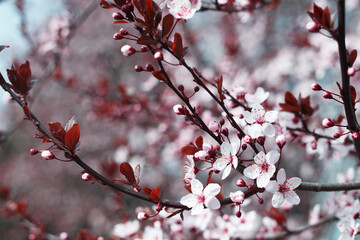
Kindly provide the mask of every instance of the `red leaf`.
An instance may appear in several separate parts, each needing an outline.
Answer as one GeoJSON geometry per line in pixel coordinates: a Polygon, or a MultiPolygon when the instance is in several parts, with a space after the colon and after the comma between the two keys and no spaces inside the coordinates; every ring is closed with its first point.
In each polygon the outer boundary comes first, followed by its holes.
{"type": "Polygon", "coordinates": [[[116,8],[116,7],[104,0],[102,0],[99,2],[99,6],[105,9],[107,9],[116,8]]]}
{"type": "Polygon", "coordinates": [[[316,22],[321,23],[322,19],[323,11],[323,9],[318,6],[314,3],[313,6],[314,18],[318,21],[316,22]]]}
{"type": "Polygon", "coordinates": [[[78,233],[77,238],[77,240],[93,240],[97,239],[97,237],[93,237],[87,230],[82,230],[78,233]]]}
{"type": "Polygon", "coordinates": [[[182,148],[181,149],[181,153],[184,155],[194,155],[198,150],[198,148],[193,144],[191,143],[187,145],[182,148]]]}
{"type": "Polygon", "coordinates": [[[66,132],[65,137],[65,142],[69,149],[74,153],[75,150],[79,141],[80,137],[80,132],[79,125],[77,124],[75,124],[66,132]]]}
{"type": "Polygon", "coordinates": [[[17,202],[16,205],[16,210],[18,214],[23,215],[25,213],[27,206],[28,205],[26,200],[21,200],[17,202]]]}
{"type": "Polygon", "coordinates": [[[119,20],[115,21],[112,23],[117,24],[125,24],[130,23],[128,21],[124,20],[119,20]]]}
{"type": "Polygon", "coordinates": [[[217,83],[217,88],[220,100],[223,101],[225,98],[224,93],[223,95],[222,90],[223,78],[222,75],[217,83]]]}
{"type": "Polygon", "coordinates": [[[166,82],[166,79],[164,75],[161,71],[153,71],[152,73],[154,77],[156,77],[158,80],[166,82]]]}
{"type": "Polygon", "coordinates": [[[145,194],[149,197],[152,191],[151,189],[146,187],[142,187],[143,190],[145,194]]]}
{"type": "Polygon", "coordinates": [[[122,163],[121,163],[120,167],[120,171],[123,176],[125,177],[132,186],[136,182],[133,169],[129,163],[125,162],[124,162],[122,163]]]}
{"type": "Polygon", "coordinates": [[[77,125],[77,121],[75,117],[76,116],[72,116],[67,122],[64,129],[66,132],[72,128],[76,123],[77,125]]]}
{"type": "Polygon", "coordinates": [[[313,114],[314,110],[314,109],[315,108],[311,107],[310,102],[310,96],[309,96],[305,98],[301,98],[301,113],[305,115],[306,116],[311,116],[313,114]]]}
{"type": "Polygon", "coordinates": [[[352,85],[350,87],[350,93],[351,99],[353,106],[355,106],[356,98],[357,95],[355,87],[352,85]]]}
{"type": "Polygon", "coordinates": [[[182,41],[182,37],[179,33],[175,33],[174,36],[174,41],[172,46],[172,50],[174,54],[178,59],[182,59],[184,50],[182,41]]]}
{"type": "Polygon", "coordinates": [[[352,67],[357,57],[357,50],[352,50],[349,57],[349,66],[352,67]]]}
{"type": "Polygon", "coordinates": [[[163,19],[162,26],[162,38],[163,38],[169,34],[171,29],[172,29],[172,27],[174,23],[174,17],[170,14],[166,15],[163,19]]]}
{"type": "Polygon", "coordinates": [[[160,201],[161,199],[160,200],[161,193],[160,189],[157,187],[155,187],[152,191],[150,195],[150,199],[154,202],[156,202],[156,203],[160,201]]]}
{"type": "Polygon", "coordinates": [[[20,65],[19,69],[18,70],[16,66],[12,66],[12,68],[11,69],[7,69],[7,74],[10,81],[12,85],[9,86],[16,92],[16,93],[22,95],[20,96],[26,97],[31,88],[32,88],[31,75],[30,63],[27,61],[25,63],[20,65]]]}
{"type": "Polygon", "coordinates": [[[146,0],[146,14],[148,18],[149,21],[152,22],[155,16],[155,11],[152,0],[146,0]]]}
{"type": "Polygon", "coordinates": [[[139,0],[133,0],[133,3],[136,8],[142,16],[144,16],[144,12],[142,7],[139,2],[139,0]]]}
{"type": "Polygon", "coordinates": [[[147,35],[143,35],[145,36],[141,36],[139,39],[138,37],[137,44],[148,45],[156,45],[158,42],[151,37],[147,35]]]}
{"type": "Polygon", "coordinates": [[[322,22],[323,26],[327,27],[325,28],[329,28],[333,27],[331,25],[331,18],[330,14],[329,9],[327,6],[323,12],[322,18],[322,22]]]}
{"type": "Polygon", "coordinates": [[[52,122],[48,123],[50,133],[51,133],[54,138],[58,140],[62,143],[65,143],[65,137],[66,133],[64,129],[59,122],[52,122]]]}
{"type": "Polygon", "coordinates": [[[296,114],[299,114],[300,110],[300,108],[297,100],[293,95],[291,92],[286,92],[285,95],[285,103],[280,103],[279,105],[282,109],[280,110],[284,111],[289,112],[296,114]]]}
{"type": "Polygon", "coordinates": [[[268,215],[276,221],[280,226],[284,226],[284,225],[286,222],[286,216],[283,214],[277,209],[272,207],[268,212],[268,215]]]}
{"type": "Polygon", "coordinates": [[[204,137],[200,136],[196,139],[195,143],[197,147],[197,148],[201,150],[203,145],[203,138],[204,137]]]}

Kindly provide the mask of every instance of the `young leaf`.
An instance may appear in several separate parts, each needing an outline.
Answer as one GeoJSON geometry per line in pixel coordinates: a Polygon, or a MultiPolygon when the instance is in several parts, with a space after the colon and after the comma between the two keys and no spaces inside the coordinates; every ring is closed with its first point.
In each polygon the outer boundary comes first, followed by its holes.
{"type": "Polygon", "coordinates": [[[174,36],[174,41],[172,46],[172,50],[175,55],[178,59],[182,59],[183,55],[184,47],[183,49],[182,37],[179,33],[175,33],[174,36]]]}
{"type": "Polygon", "coordinates": [[[156,203],[160,201],[161,193],[160,189],[157,187],[155,187],[152,191],[150,195],[150,199],[154,202],[156,202],[156,203]]]}
{"type": "Polygon", "coordinates": [[[152,0],[146,0],[146,14],[148,18],[149,21],[152,22],[153,22],[153,20],[155,16],[155,8],[154,8],[152,0]]]}
{"type": "Polygon", "coordinates": [[[201,150],[203,145],[203,138],[204,137],[200,136],[196,138],[198,139],[195,140],[195,145],[196,143],[197,148],[201,150]]]}
{"type": "Polygon", "coordinates": [[[198,150],[198,148],[192,143],[191,143],[187,145],[182,148],[181,149],[181,153],[184,155],[194,155],[198,150]]]}
{"type": "Polygon", "coordinates": [[[164,75],[161,71],[153,71],[152,73],[154,77],[156,77],[158,80],[166,82],[166,79],[164,75]]]}
{"type": "Polygon", "coordinates": [[[12,85],[9,86],[16,92],[16,93],[22,95],[20,96],[26,97],[32,86],[31,75],[30,63],[27,61],[25,63],[20,65],[19,69],[18,69],[14,66],[13,65],[11,69],[7,69],[7,74],[10,81],[12,85]]]}
{"type": "Polygon", "coordinates": [[[162,26],[162,38],[163,38],[169,34],[170,30],[171,30],[174,23],[174,17],[170,14],[166,15],[163,19],[162,26]]]}
{"type": "Polygon", "coordinates": [[[99,3],[99,6],[105,9],[109,9],[114,8],[116,7],[104,0],[101,0],[99,3]]]}
{"type": "Polygon", "coordinates": [[[292,93],[287,91],[285,94],[285,103],[279,103],[279,105],[282,109],[280,110],[283,111],[290,112],[295,114],[299,114],[300,110],[300,108],[296,98],[294,97],[292,93]]]}
{"type": "Polygon", "coordinates": [[[120,167],[120,171],[123,176],[127,179],[129,183],[133,185],[135,182],[136,184],[136,182],[133,169],[129,163],[125,162],[121,163],[120,167]]]}
{"type": "Polygon", "coordinates": [[[75,150],[80,138],[80,132],[79,125],[77,124],[75,124],[66,132],[65,137],[65,142],[67,146],[70,150],[70,151],[74,153],[75,150]]]}
{"type": "Polygon", "coordinates": [[[65,137],[66,133],[64,129],[60,123],[58,122],[49,122],[48,124],[50,133],[51,133],[54,138],[58,140],[62,143],[65,143],[65,137]]]}

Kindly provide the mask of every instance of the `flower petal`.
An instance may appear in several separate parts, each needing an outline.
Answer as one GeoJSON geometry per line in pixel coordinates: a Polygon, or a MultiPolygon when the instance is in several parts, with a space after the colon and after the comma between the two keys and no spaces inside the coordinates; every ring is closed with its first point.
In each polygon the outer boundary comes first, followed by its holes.
{"type": "Polygon", "coordinates": [[[248,129],[248,134],[253,138],[257,138],[261,136],[263,136],[263,128],[260,124],[254,123],[256,124],[251,124],[253,125],[248,126],[247,131],[248,129]]]}
{"type": "Polygon", "coordinates": [[[215,183],[212,183],[208,184],[205,188],[203,193],[205,197],[206,198],[210,196],[215,196],[219,194],[221,189],[220,185],[215,183]]]}
{"type": "Polygon", "coordinates": [[[222,176],[222,180],[223,180],[228,177],[231,171],[232,166],[231,165],[230,163],[229,166],[228,164],[224,171],[222,176]]]}
{"type": "Polygon", "coordinates": [[[204,207],[202,203],[199,203],[195,205],[191,210],[191,215],[197,215],[201,213],[204,209],[204,207]]]}
{"type": "Polygon", "coordinates": [[[252,179],[258,178],[260,175],[261,170],[260,166],[256,165],[257,164],[252,164],[252,165],[244,169],[244,175],[249,178],[252,179]]]}
{"type": "Polygon", "coordinates": [[[293,191],[288,191],[285,196],[286,200],[290,203],[296,205],[300,203],[300,199],[298,195],[293,191]]]}
{"type": "Polygon", "coordinates": [[[266,121],[270,123],[272,123],[276,121],[278,116],[278,112],[276,111],[269,111],[268,113],[267,111],[264,118],[265,120],[266,121]]]}
{"type": "Polygon", "coordinates": [[[213,166],[215,169],[220,171],[222,170],[228,165],[229,161],[227,158],[223,157],[219,158],[215,161],[215,162],[213,166]]]}
{"type": "Polygon", "coordinates": [[[192,194],[188,194],[184,196],[183,196],[180,201],[181,204],[186,206],[190,208],[194,207],[197,203],[198,205],[198,199],[196,195],[192,194]]]}
{"type": "Polygon", "coordinates": [[[244,119],[247,123],[251,124],[255,122],[255,120],[249,111],[244,111],[243,114],[244,119]]]}
{"type": "Polygon", "coordinates": [[[191,182],[191,190],[193,194],[198,195],[202,194],[203,190],[203,185],[200,181],[196,179],[192,179],[191,182]]]}
{"type": "Polygon", "coordinates": [[[273,150],[269,151],[266,155],[266,159],[269,164],[274,164],[278,162],[276,161],[278,161],[280,157],[280,153],[276,150],[273,150]]]}
{"type": "Polygon", "coordinates": [[[277,182],[280,184],[284,184],[284,183],[286,179],[286,174],[284,169],[282,168],[278,171],[277,176],[277,182]]]}
{"type": "Polygon", "coordinates": [[[232,164],[234,167],[234,169],[236,169],[238,165],[238,158],[235,156],[233,156],[232,160],[232,164]]]}
{"type": "Polygon", "coordinates": [[[292,190],[296,188],[300,185],[302,181],[301,179],[297,177],[292,177],[294,178],[289,178],[291,179],[287,180],[288,185],[290,188],[290,190],[292,190]]]}
{"type": "Polygon", "coordinates": [[[265,163],[266,161],[266,157],[264,152],[262,151],[258,153],[254,158],[255,163],[260,165],[261,164],[265,163]]]}
{"type": "Polygon", "coordinates": [[[262,128],[262,130],[264,134],[265,135],[269,137],[271,137],[275,136],[275,128],[272,124],[268,123],[263,123],[262,128]]]}
{"type": "Polygon", "coordinates": [[[266,191],[273,193],[277,192],[279,188],[279,184],[275,181],[274,180],[270,181],[266,187],[265,186],[266,191]]]}
{"type": "Polygon", "coordinates": [[[223,142],[221,145],[221,151],[222,155],[230,155],[231,153],[231,148],[232,148],[230,144],[226,142],[223,142]]]}
{"type": "Polygon", "coordinates": [[[209,197],[205,199],[205,206],[212,210],[219,209],[221,205],[220,204],[219,200],[215,197],[209,197]]]}
{"type": "Polygon", "coordinates": [[[279,192],[275,192],[272,198],[272,204],[274,208],[278,208],[282,205],[284,200],[284,196],[280,193],[279,192]]]}
{"type": "Polygon", "coordinates": [[[257,179],[257,183],[256,181],[258,187],[261,188],[266,187],[268,184],[270,180],[271,177],[272,176],[267,173],[265,173],[261,174],[257,179]]]}
{"type": "Polygon", "coordinates": [[[254,119],[257,120],[263,119],[265,114],[265,109],[259,104],[256,105],[252,108],[251,113],[254,119]]]}

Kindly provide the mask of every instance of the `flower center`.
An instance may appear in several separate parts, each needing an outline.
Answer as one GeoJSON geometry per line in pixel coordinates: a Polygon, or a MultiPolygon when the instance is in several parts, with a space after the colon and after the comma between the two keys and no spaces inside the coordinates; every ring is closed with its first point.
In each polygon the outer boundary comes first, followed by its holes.
{"type": "Polygon", "coordinates": [[[261,168],[261,172],[265,172],[263,171],[268,172],[269,167],[270,165],[268,163],[264,162],[260,165],[261,168]]]}
{"type": "Polygon", "coordinates": [[[205,196],[201,194],[202,195],[199,195],[197,196],[199,204],[200,203],[204,203],[205,201],[205,196]]]}

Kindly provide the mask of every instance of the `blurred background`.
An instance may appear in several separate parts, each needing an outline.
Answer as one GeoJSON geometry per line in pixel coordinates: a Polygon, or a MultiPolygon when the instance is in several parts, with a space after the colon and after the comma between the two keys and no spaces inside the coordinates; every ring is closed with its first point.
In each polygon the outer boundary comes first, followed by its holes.
{"type": "MultiPolygon", "coordinates": [[[[180,149],[201,134],[210,144],[216,144],[202,132],[173,113],[172,106],[182,103],[166,86],[145,72],[137,73],[133,70],[136,64],[143,66],[154,61],[152,55],[139,53],[129,57],[123,56],[120,50],[123,45],[130,44],[138,49],[134,43],[125,40],[115,41],[112,37],[122,26],[135,35],[133,28],[112,24],[112,11],[98,7],[98,1],[66,0],[2,0],[0,4],[0,45],[11,46],[0,53],[0,72],[4,75],[14,62],[21,63],[29,59],[35,84],[29,96],[30,107],[42,122],[61,122],[64,126],[69,117],[76,116],[81,129],[81,142],[79,154],[88,164],[110,178],[121,178],[117,166],[125,160],[132,165],[141,164],[141,183],[150,188],[158,186],[166,199],[178,200],[187,192],[183,187],[183,162],[186,157],[181,155],[180,149]]],[[[336,118],[342,111],[341,105],[328,104],[319,94],[312,93],[310,86],[315,80],[328,89],[336,90],[335,81],[340,77],[339,72],[336,43],[330,39],[320,35],[307,33],[305,26],[310,19],[305,12],[312,9],[312,1],[280,1],[278,6],[247,12],[230,14],[213,11],[197,12],[192,19],[178,25],[176,31],[183,33],[185,45],[189,47],[188,62],[199,70],[210,80],[223,74],[225,86],[229,91],[243,86],[250,93],[254,93],[259,86],[271,93],[265,105],[269,109],[280,110],[278,103],[284,102],[284,91],[292,91],[295,96],[311,96],[311,103],[319,110],[310,122],[310,129],[321,128],[321,120],[325,117],[336,118]]],[[[6,93],[0,90],[0,185],[9,187],[11,198],[18,201],[26,198],[29,214],[40,223],[44,223],[46,231],[56,235],[65,232],[74,237],[82,228],[91,229],[92,234],[109,236],[115,224],[134,217],[136,207],[152,207],[147,203],[119,194],[106,187],[81,180],[81,169],[76,164],[45,160],[38,155],[32,157],[29,153],[30,148],[45,149],[50,146],[33,137],[37,131],[30,122],[24,121],[21,109],[11,101],[6,93]]],[[[335,181],[337,172],[344,171],[355,162],[348,148],[330,149],[327,142],[317,142],[317,148],[311,150],[308,146],[314,140],[298,139],[284,149],[286,158],[282,163],[290,176],[298,176],[307,181],[335,181]]],[[[357,49],[360,38],[360,16],[358,0],[347,0],[348,42],[350,49],[357,49]]],[[[19,218],[0,215],[0,239],[25,239],[29,233],[19,222],[19,218]]],[[[192,99],[205,121],[221,119],[221,111],[204,92],[200,91],[192,99]]],[[[293,210],[292,215],[299,217],[293,223],[305,223],[312,206],[323,201],[323,195],[300,193],[302,207],[293,210]]],[[[166,65],[176,84],[183,84],[190,94],[194,86],[191,75],[179,67],[166,65]]],[[[329,6],[331,13],[335,13],[335,1],[315,1],[322,7],[329,6]]],[[[231,191],[234,185],[229,181],[223,185],[225,190],[231,191]]],[[[353,84],[359,83],[359,77],[353,77],[353,84]]],[[[56,153],[57,157],[65,159],[61,153],[56,153]]],[[[233,173],[232,179],[240,177],[233,173]]]]}

